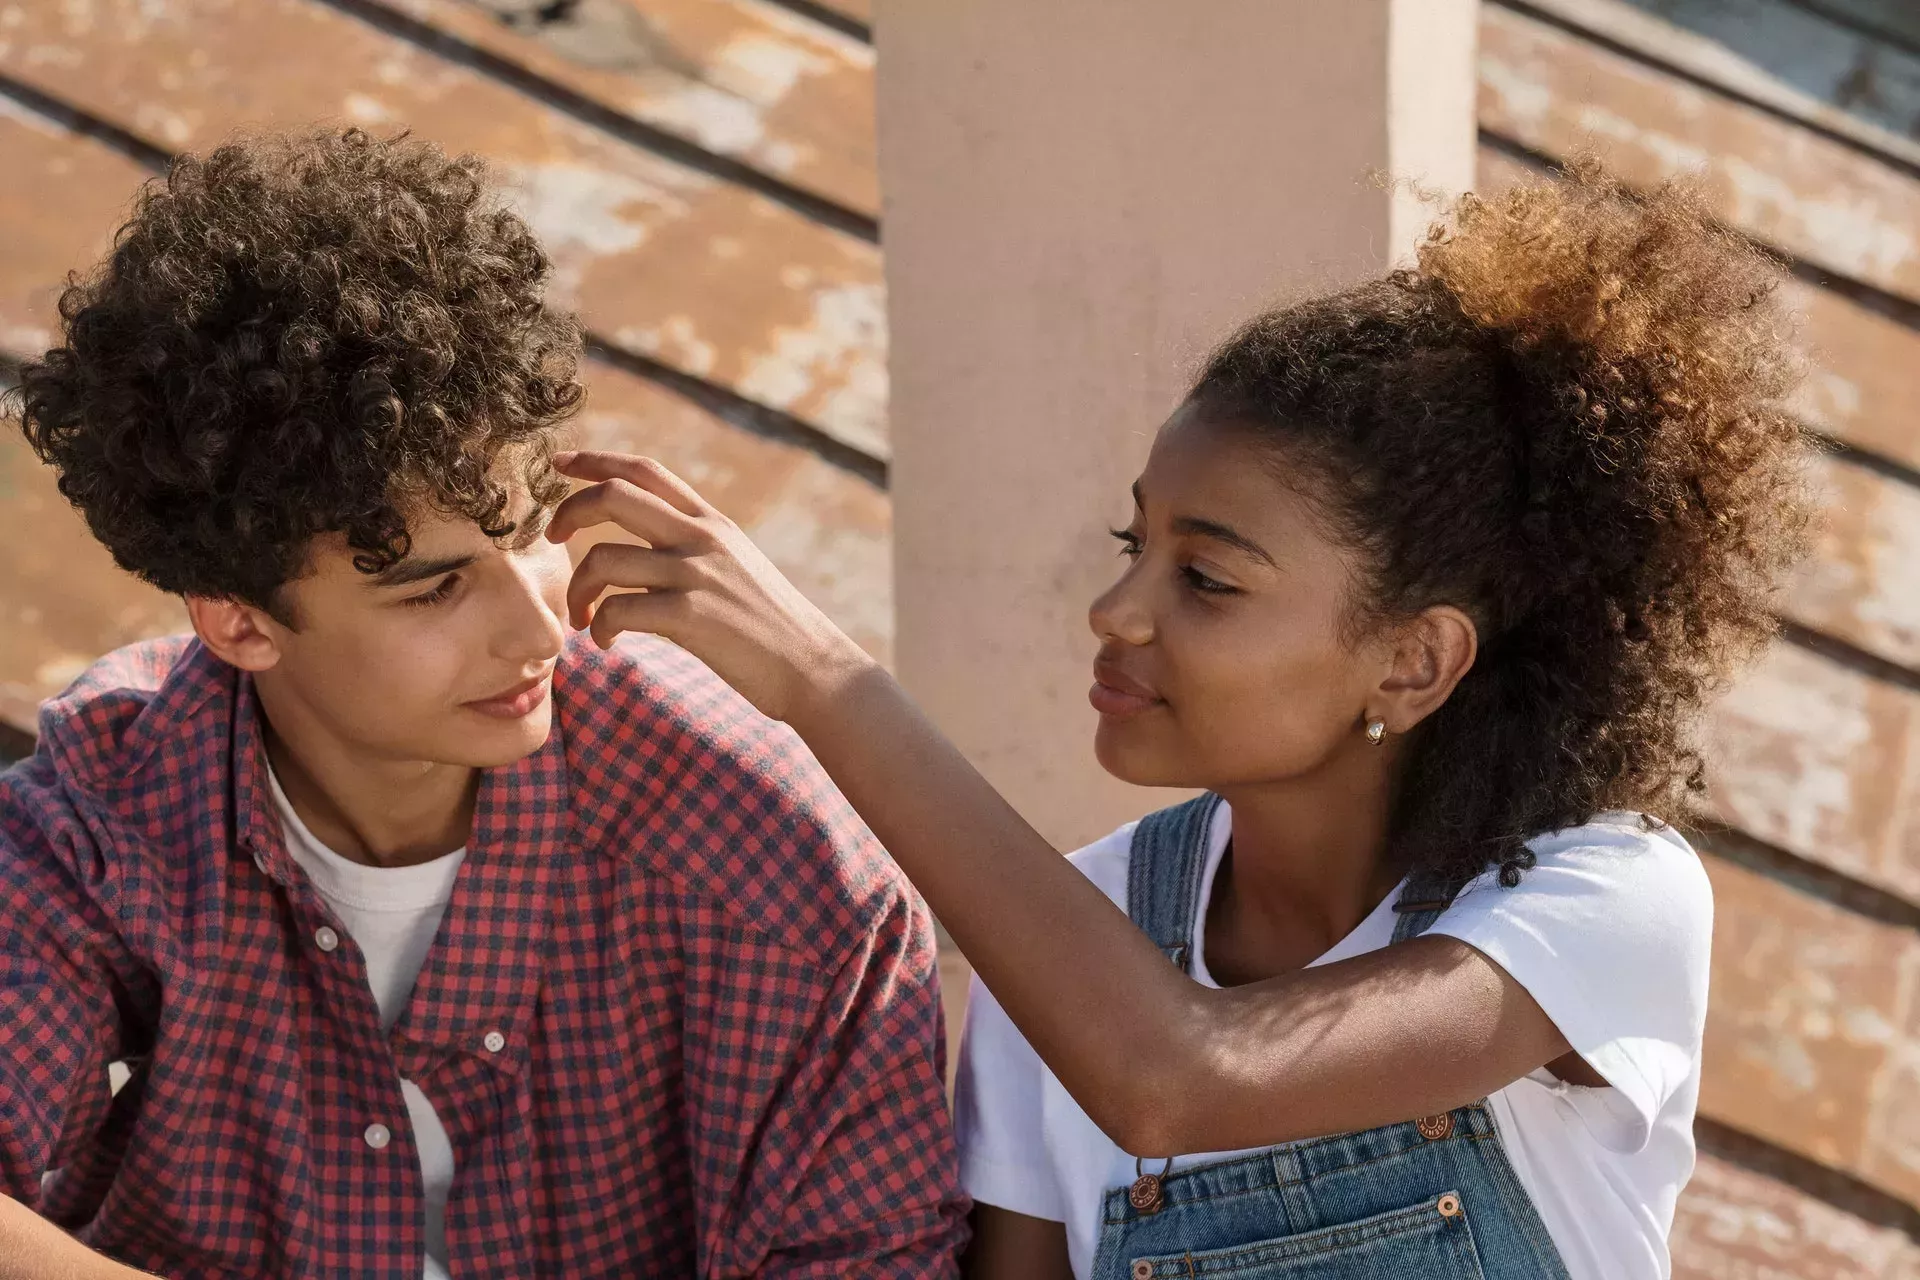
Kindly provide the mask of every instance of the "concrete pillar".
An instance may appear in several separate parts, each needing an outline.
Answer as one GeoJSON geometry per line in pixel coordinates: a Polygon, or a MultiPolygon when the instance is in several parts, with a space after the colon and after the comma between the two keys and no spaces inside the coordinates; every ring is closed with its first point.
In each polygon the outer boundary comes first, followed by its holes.
{"type": "Polygon", "coordinates": [[[1107,528],[1128,520],[1128,491],[1154,434],[1215,338],[1264,305],[1375,275],[1414,244],[1425,213],[1369,175],[1391,173],[1457,192],[1473,175],[1475,0],[879,0],[876,9],[880,165],[890,323],[898,670],[907,685],[993,782],[1056,844],[1071,848],[1171,798],[1119,785],[1093,761],[1088,603],[1119,569],[1107,528]]]}

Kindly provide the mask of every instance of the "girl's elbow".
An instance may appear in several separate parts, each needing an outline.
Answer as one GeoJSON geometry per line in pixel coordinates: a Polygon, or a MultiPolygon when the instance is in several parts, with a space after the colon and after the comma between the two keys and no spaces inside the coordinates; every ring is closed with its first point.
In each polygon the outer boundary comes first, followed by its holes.
{"type": "Polygon", "coordinates": [[[1193,1143],[1198,1115],[1194,1100],[1205,1093],[1204,1082],[1197,1078],[1199,1066],[1185,1053],[1173,1051],[1131,1057],[1117,1085],[1085,1109],[1091,1118],[1121,1150],[1143,1157],[1159,1157],[1206,1149],[1193,1143]]]}

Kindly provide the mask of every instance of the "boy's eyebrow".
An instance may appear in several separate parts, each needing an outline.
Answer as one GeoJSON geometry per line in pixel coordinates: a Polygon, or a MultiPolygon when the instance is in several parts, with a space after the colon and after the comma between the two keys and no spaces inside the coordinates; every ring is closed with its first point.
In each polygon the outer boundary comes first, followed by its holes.
{"type": "Polygon", "coordinates": [[[373,575],[369,584],[380,589],[411,584],[447,574],[469,566],[476,559],[471,554],[422,560],[403,560],[373,575]]]}
{"type": "Polygon", "coordinates": [[[509,548],[515,550],[522,550],[538,541],[545,528],[551,521],[555,511],[554,507],[540,507],[516,525],[509,548]]]}
{"type": "MultiPolygon", "coordinates": [[[[1172,522],[1174,530],[1179,533],[1210,538],[1241,550],[1277,569],[1277,563],[1269,553],[1253,541],[1224,524],[1195,517],[1176,517],[1172,522]]],[[[1136,480],[1131,489],[1136,508],[1145,510],[1140,485],[1136,480]]]]}
{"type": "MultiPolygon", "coordinates": [[[[375,588],[388,588],[412,584],[460,570],[475,562],[476,557],[471,554],[416,561],[411,559],[403,560],[373,575],[368,583],[375,588]]],[[[512,534],[511,550],[521,550],[537,541],[554,514],[551,508],[542,508],[517,525],[512,534]]]]}

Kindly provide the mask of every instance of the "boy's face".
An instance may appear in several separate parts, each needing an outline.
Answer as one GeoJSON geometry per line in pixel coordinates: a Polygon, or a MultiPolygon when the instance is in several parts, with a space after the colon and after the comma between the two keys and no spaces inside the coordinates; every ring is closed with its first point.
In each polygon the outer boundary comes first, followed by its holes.
{"type": "Polygon", "coordinates": [[[267,666],[248,661],[276,732],[284,739],[322,751],[343,751],[368,764],[434,763],[483,768],[506,765],[539,749],[552,728],[551,677],[567,633],[564,597],[572,566],[565,550],[542,537],[546,520],[521,491],[508,511],[516,530],[496,543],[470,520],[425,511],[410,518],[411,553],[381,575],[362,573],[341,534],[315,540],[309,573],[284,587],[284,609],[299,629],[288,629],[257,611],[248,611],[272,651],[267,666]]]}

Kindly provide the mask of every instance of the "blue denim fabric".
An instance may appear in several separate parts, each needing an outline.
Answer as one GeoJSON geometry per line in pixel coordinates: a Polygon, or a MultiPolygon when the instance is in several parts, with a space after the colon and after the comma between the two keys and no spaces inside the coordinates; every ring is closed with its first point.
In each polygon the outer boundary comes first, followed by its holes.
{"type": "MultiPolygon", "coordinates": [[[[1549,1234],[1506,1157],[1491,1113],[1483,1101],[1440,1116],[1328,1138],[1285,1144],[1257,1153],[1179,1170],[1161,1181],[1158,1208],[1136,1209],[1125,1186],[1108,1190],[1093,1280],[1225,1277],[1247,1280],[1564,1280],[1568,1275],[1549,1234]]],[[[1186,970],[1210,825],[1219,798],[1210,795],[1147,817],[1135,829],[1129,873],[1129,914],[1174,962],[1186,970]]],[[[1418,885],[1402,899],[1395,943],[1420,935],[1439,915],[1439,905],[1413,910],[1418,885]]]]}

